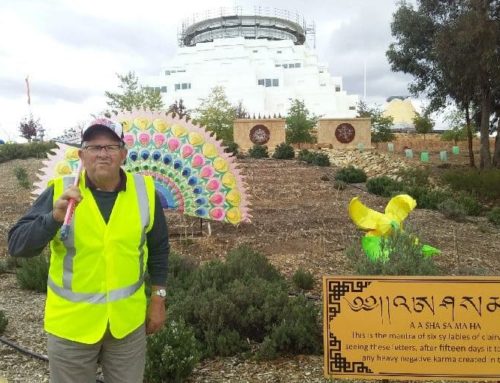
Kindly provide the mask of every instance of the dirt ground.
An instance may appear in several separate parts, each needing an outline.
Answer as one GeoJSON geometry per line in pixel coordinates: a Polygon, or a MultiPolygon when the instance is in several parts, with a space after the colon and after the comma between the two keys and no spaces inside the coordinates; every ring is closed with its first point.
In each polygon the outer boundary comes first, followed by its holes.
{"type": "MultiPolygon", "coordinates": [[[[172,213],[167,214],[173,250],[202,261],[224,257],[231,248],[245,244],[265,254],[276,267],[289,277],[300,267],[311,272],[315,278],[314,294],[320,296],[322,275],[344,275],[353,273],[345,254],[346,249],[361,238],[361,234],[347,215],[347,207],[350,200],[357,195],[369,207],[383,211],[388,199],[366,193],[363,185],[350,185],[344,190],[336,190],[333,181],[336,169],[311,166],[296,160],[244,159],[237,160],[249,186],[252,205],[252,222],[235,227],[225,224],[204,222],[172,213]]],[[[468,218],[466,222],[458,223],[444,218],[439,212],[416,209],[404,223],[419,232],[422,241],[440,249],[443,253],[435,258],[445,275],[469,274],[500,275],[500,230],[487,222],[486,217],[468,218]]],[[[229,358],[206,361],[199,365],[189,382],[323,382],[321,356],[308,357],[299,356],[261,364],[229,358]]],[[[29,159],[11,161],[0,165],[0,257],[7,257],[6,240],[8,229],[30,206],[29,191],[19,187],[12,170],[18,166],[25,167],[32,182],[42,161],[29,159]]],[[[0,362],[0,382],[3,374],[13,381],[26,381],[41,382],[47,379],[46,366],[43,362],[27,363],[25,357],[18,356],[15,352],[0,346],[0,360],[5,357],[10,363],[0,362]],[[34,365],[19,372],[19,366],[34,365]]],[[[7,316],[16,323],[7,328],[5,336],[29,347],[32,342],[23,328],[41,325],[42,304],[32,305],[35,313],[27,317],[7,310],[7,316]]],[[[10,303],[16,294],[30,296],[29,300],[43,301],[43,295],[19,291],[14,278],[1,276],[0,309],[18,310],[10,303]]],[[[44,353],[44,342],[38,339],[36,348],[44,353]]],[[[35,337],[44,338],[43,330],[37,327],[35,337]]],[[[454,166],[461,166],[463,162],[456,158],[454,166]]],[[[429,166],[435,167],[440,163],[436,162],[429,166]]]]}

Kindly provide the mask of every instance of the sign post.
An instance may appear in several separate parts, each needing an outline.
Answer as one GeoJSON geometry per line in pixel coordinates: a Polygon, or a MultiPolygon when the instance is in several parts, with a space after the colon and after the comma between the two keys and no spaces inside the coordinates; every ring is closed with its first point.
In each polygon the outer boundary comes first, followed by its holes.
{"type": "Polygon", "coordinates": [[[324,276],[323,281],[325,374],[326,378],[413,380],[417,379],[492,380],[500,381],[500,277],[350,277],[324,276]]]}

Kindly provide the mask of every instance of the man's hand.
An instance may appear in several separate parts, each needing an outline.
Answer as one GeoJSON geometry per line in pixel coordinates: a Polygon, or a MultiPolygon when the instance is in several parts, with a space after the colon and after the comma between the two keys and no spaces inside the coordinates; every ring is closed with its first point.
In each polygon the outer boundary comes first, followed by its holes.
{"type": "Polygon", "coordinates": [[[153,295],[151,298],[148,310],[146,322],[146,335],[154,334],[163,328],[166,318],[165,299],[161,297],[153,295]]]}
{"type": "Polygon", "coordinates": [[[75,208],[82,199],[82,197],[78,186],[71,186],[64,192],[54,204],[52,214],[54,219],[58,222],[63,222],[66,214],[66,212],[70,199],[75,199],[76,203],[75,208]]]}

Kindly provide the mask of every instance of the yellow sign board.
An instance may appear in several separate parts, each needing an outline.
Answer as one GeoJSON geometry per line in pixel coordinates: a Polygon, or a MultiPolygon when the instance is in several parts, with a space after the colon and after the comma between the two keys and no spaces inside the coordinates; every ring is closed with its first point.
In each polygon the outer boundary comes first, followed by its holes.
{"type": "Polygon", "coordinates": [[[349,277],[325,276],[323,280],[325,376],[329,378],[413,380],[417,379],[494,380],[500,381],[500,277],[349,277]]]}

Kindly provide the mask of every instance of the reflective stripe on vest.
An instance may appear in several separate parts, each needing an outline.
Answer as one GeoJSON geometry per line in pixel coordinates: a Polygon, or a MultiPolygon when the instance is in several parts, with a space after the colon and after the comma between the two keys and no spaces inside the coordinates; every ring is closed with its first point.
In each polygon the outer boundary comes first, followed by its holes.
{"type": "MultiPolygon", "coordinates": [[[[137,196],[142,230],[139,248],[140,255],[139,258],[139,273],[137,282],[129,286],[109,291],[107,295],[104,293],[80,293],[72,291],[73,269],[73,262],[76,254],[74,232],[74,218],[71,222],[69,234],[64,243],[66,250],[63,262],[63,274],[62,279],[63,283],[63,287],[57,286],[49,275],[47,283],[53,292],[63,298],[72,302],[103,303],[116,301],[122,299],[132,296],[142,285],[144,281],[144,247],[147,237],[146,230],[150,223],[150,215],[148,197],[144,178],[138,174],[133,174],[137,196]]],[[[63,180],[64,190],[65,190],[74,183],[74,177],[65,177],[63,180]]]]}

